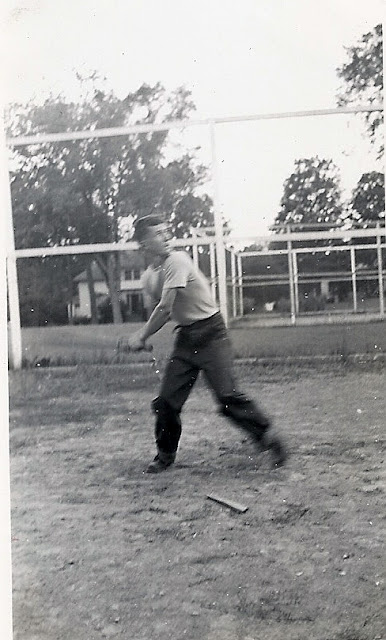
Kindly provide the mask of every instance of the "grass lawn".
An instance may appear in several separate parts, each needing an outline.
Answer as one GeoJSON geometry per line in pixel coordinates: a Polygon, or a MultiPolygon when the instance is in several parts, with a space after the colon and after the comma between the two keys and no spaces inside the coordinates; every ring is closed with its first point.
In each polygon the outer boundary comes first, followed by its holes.
{"type": "MultiPolygon", "coordinates": [[[[386,352],[386,321],[372,322],[318,325],[313,326],[253,327],[247,322],[243,325],[238,324],[229,330],[236,357],[271,357],[282,356],[368,353],[372,354],[386,352]]],[[[117,339],[134,331],[141,325],[130,323],[121,325],[67,326],[62,327],[28,328],[22,330],[23,360],[31,362],[35,359],[50,358],[52,364],[71,364],[93,362],[112,362],[117,339]]],[[[151,339],[157,358],[163,359],[170,350],[173,339],[172,325],[168,325],[151,339]]],[[[138,356],[130,356],[130,360],[142,360],[149,356],[142,354],[138,356]]]]}
{"type": "Polygon", "coordinates": [[[373,640],[382,638],[385,629],[384,536],[384,482],[385,370],[360,371],[337,365],[317,369],[239,366],[237,370],[242,389],[266,407],[288,444],[290,457],[284,469],[271,470],[267,454],[257,453],[244,435],[218,414],[209,391],[199,382],[184,410],[181,446],[175,466],[158,477],[142,473],[154,453],[153,422],[149,407],[159,382],[152,368],[83,366],[75,368],[35,369],[10,372],[10,424],[14,640],[129,640],[263,640],[373,640]],[[247,506],[246,513],[236,513],[206,498],[211,492],[247,506]]]}

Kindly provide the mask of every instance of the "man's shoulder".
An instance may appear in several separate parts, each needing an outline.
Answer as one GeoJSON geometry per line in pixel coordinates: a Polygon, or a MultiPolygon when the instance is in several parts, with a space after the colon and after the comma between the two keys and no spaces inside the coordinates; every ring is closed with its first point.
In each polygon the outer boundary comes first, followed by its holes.
{"type": "Polygon", "coordinates": [[[151,265],[149,265],[146,269],[141,276],[140,281],[142,288],[152,287],[155,286],[158,281],[160,274],[160,269],[156,268],[151,265]]]}
{"type": "Polygon", "coordinates": [[[185,265],[189,265],[193,264],[192,260],[186,251],[172,251],[165,260],[164,265],[165,267],[171,265],[169,266],[177,265],[175,266],[185,265]]]}
{"type": "Polygon", "coordinates": [[[140,277],[141,282],[146,282],[150,279],[151,279],[154,273],[154,270],[150,264],[143,272],[141,275],[141,279],[140,277]]]}

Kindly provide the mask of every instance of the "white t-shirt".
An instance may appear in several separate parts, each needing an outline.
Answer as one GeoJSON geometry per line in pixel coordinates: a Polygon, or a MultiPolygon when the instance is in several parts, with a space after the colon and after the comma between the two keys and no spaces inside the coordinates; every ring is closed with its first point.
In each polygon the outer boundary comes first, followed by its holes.
{"type": "Polygon", "coordinates": [[[158,303],[161,298],[163,289],[176,289],[177,293],[172,311],[172,319],[178,324],[183,326],[210,317],[219,311],[218,307],[213,299],[209,284],[203,273],[196,267],[188,254],[184,251],[172,251],[159,268],[150,267],[146,270],[141,279],[146,307],[150,306],[148,302],[158,303]]]}

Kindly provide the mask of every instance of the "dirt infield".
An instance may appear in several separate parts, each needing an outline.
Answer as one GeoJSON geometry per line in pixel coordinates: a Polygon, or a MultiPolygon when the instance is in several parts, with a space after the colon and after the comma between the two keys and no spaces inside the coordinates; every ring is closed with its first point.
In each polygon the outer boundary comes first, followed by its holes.
{"type": "Polygon", "coordinates": [[[385,369],[360,371],[337,366],[320,370],[242,367],[237,371],[244,390],[255,397],[273,415],[278,429],[286,436],[291,456],[286,468],[271,471],[267,454],[256,454],[248,440],[216,412],[209,392],[200,384],[190,397],[183,415],[184,429],[177,465],[158,477],[142,473],[153,454],[152,423],[148,407],[156,392],[157,380],[154,369],[86,366],[68,370],[33,370],[10,373],[11,410],[10,414],[14,611],[14,640],[90,640],[108,638],[123,640],[373,640],[385,637],[385,585],[383,571],[384,515],[385,369]],[[207,499],[209,492],[247,505],[246,513],[237,513],[207,499]]]}

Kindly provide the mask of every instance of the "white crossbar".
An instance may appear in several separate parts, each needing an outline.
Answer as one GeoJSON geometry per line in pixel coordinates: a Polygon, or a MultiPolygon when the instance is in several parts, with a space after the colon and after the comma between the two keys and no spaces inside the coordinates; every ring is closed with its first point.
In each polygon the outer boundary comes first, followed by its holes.
{"type": "Polygon", "coordinates": [[[113,137],[133,134],[157,132],[194,126],[207,126],[215,124],[223,124],[248,121],[312,117],[364,113],[384,110],[382,103],[372,105],[362,105],[325,109],[258,114],[207,119],[177,120],[160,123],[138,124],[129,126],[80,131],[70,131],[58,133],[50,133],[38,135],[12,137],[7,139],[7,144],[14,147],[35,144],[43,144],[49,142],[55,142],[95,138],[113,137]]]}

